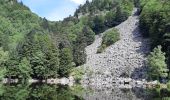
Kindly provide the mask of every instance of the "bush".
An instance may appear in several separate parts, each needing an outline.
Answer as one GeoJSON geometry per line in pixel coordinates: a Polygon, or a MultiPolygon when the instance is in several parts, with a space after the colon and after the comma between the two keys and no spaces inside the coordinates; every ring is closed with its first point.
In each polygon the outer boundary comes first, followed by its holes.
{"type": "Polygon", "coordinates": [[[97,52],[97,53],[101,53],[105,50],[106,46],[104,43],[103,45],[99,46],[97,52]]]}
{"type": "Polygon", "coordinates": [[[107,47],[113,44],[120,39],[120,34],[117,29],[114,28],[114,29],[107,31],[104,35],[102,39],[103,39],[101,46],[98,48],[97,53],[102,53],[105,49],[107,47]]]}
{"type": "Polygon", "coordinates": [[[81,82],[79,81],[82,80],[84,73],[85,75],[85,70],[84,72],[83,68],[73,68],[71,74],[71,76],[73,76],[76,83],[77,83],[81,82]]]}
{"type": "Polygon", "coordinates": [[[106,47],[107,47],[113,44],[120,39],[120,35],[117,29],[113,29],[105,33],[105,35],[103,37],[102,45],[106,45],[106,47]]]}

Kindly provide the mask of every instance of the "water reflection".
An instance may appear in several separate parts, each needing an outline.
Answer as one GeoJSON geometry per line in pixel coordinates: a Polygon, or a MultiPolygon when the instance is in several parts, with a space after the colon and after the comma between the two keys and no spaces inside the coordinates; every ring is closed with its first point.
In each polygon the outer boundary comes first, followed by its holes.
{"type": "MultiPolygon", "coordinates": [[[[73,90],[75,89],[72,89],[67,86],[48,85],[46,84],[35,84],[29,85],[23,84],[25,85],[20,84],[16,84],[14,85],[5,85],[1,86],[0,92],[1,92],[0,100],[85,100],[78,94],[74,94],[77,92],[79,92],[79,90],[77,90],[82,88],[75,87],[76,89],[76,91],[73,90]]],[[[80,91],[81,93],[81,90],[80,91]]]]}
{"type": "Polygon", "coordinates": [[[170,90],[166,89],[155,89],[157,88],[150,89],[138,88],[126,89],[122,89],[115,87],[111,88],[113,89],[93,89],[95,90],[93,94],[84,95],[84,99],[87,100],[170,100],[170,90]]]}
{"type": "Polygon", "coordinates": [[[166,89],[144,89],[140,88],[126,89],[122,89],[114,87],[111,89],[112,88],[104,89],[90,89],[84,88],[80,85],[76,85],[72,87],[58,85],[38,84],[30,84],[32,85],[26,84],[16,84],[12,85],[0,85],[0,100],[170,100],[170,90],[166,89]]]}

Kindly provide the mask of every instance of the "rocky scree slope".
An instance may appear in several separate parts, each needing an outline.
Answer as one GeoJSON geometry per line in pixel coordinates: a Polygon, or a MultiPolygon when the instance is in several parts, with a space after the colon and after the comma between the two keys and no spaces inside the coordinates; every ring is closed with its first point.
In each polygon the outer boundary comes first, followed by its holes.
{"type": "MultiPolygon", "coordinates": [[[[149,39],[144,39],[141,34],[139,30],[139,16],[134,14],[137,12],[137,8],[134,8],[134,9],[131,16],[124,22],[114,28],[117,28],[120,33],[120,40],[118,41],[114,44],[110,46],[102,53],[98,54],[96,53],[98,48],[101,44],[102,40],[102,37],[105,32],[100,34],[95,37],[95,40],[93,44],[89,45],[86,49],[87,59],[86,64],[84,64],[84,68],[92,71],[92,74],[86,73],[83,80],[83,83],[87,84],[96,85],[110,84],[111,83],[117,78],[122,77],[130,77],[133,79],[138,80],[145,79],[146,77],[147,61],[146,63],[147,57],[147,55],[150,51],[150,44],[149,39]]],[[[110,29],[106,30],[109,31],[110,29]]]]}

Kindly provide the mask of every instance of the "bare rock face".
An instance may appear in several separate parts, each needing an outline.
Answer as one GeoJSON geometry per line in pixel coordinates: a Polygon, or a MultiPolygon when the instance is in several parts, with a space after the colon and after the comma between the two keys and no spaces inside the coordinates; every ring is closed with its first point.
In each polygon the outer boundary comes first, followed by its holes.
{"type": "Polygon", "coordinates": [[[99,54],[96,53],[98,48],[101,44],[102,40],[102,37],[105,32],[95,37],[96,38],[93,44],[92,44],[87,47],[86,46],[87,61],[85,65],[84,63],[84,68],[89,68],[93,72],[90,76],[86,75],[89,73],[86,73],[85,77],[83,81],[86,85],[88,82],[88,84],[96,87],[98,86],[102,86],[109,87],[113,83],[115,79],[122,77],[130,77],[135,80],[141,80],[146,78],[146,72],[147,64],[146,59],[147,61],[147,55],[150,51],[150,43],[148,39],[144,39],[141,34],[139,30],[139,16],[134,15],[136,14],[137,9],[135,8],[132,13],[132,17],[131,15],[126,21],[115,27],[116,28],[117,28],[120,33],[120,40],[115,43],[107,48],[106,49],[103,53],[99,54]]]}

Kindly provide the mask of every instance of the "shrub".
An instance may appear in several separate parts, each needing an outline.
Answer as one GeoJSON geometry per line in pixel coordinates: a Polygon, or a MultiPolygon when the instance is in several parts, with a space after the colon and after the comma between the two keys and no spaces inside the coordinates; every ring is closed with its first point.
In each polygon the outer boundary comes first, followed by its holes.
{"type": "Polygon", "coordinates": [[[120,35],[117,29],[114,28],[114,29],[107,31],[104,35],[102,39],[103,39],[101,46],[98,48],[97,53],[102,53],[105,49],[107,47],[113,44],[120,39],[120,35]]]}
{"type": "Polygon", "coordinates": [[[79,81],[82,80],[84,73],[85,75],[85,70],[84,72],[83,68],[73,68],[71,74],[71,76],[73,76],[76,83],[77,83],[81,82],[79,81]]]}
{"type": "Polygon", "coordinates": [[[117,29],[113,29],[109,31],[105,33],[105,34],[102,39],[103,39],[102,44],[102,45],[106,45],[106,47],[107,47],[113,44],[120,39],[120,35],[117,29]]]}
{"type": "Polygon", "coordinates": [[[105,50],[106,46],[104,43],[103,45],[99,46],[97,52],[97,53],[101,53],[105,50]]]}

